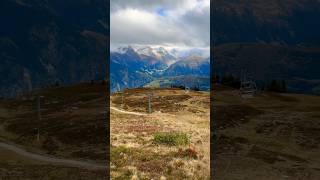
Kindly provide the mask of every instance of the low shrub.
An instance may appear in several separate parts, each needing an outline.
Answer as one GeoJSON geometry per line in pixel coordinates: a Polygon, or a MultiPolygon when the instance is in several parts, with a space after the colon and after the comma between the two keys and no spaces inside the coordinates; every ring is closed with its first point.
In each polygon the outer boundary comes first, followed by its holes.
{"type": "Polygon", "coordinates": [[[111,162],[113,162],[117,167],[121,167],[126,165],[125,164],[127,163],[127,158],[125,158],[129,155],[127,154],[131,154],[131,149],[124,146],[120,146],[116,147],[111,147],[110,150],[110,158],[111,162]]]}
{"type": "Polygon", "coordinates": [[[191,148],[188,148],[184,150],[180,148],[177,154],[178,154],[179,157],[183,157],[184,159],[184,157],[194,159],[198,159],[198,153],[195,149],[191,148]]]}
{"type": "Polygon", "coordinates": [[[186,133],[178,132],[159,132],[154,134],[154,142],[157,144],[169,145],[170,146],[185,145],[189,143],[189,138],[187,134],[186,133]]]}

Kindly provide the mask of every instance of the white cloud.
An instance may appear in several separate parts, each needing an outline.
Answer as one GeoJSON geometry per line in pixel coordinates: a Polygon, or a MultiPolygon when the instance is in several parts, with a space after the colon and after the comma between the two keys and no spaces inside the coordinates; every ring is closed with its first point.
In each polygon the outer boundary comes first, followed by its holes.
{"type": "Polygon", "coordinates": [[[156,0],[152,1],[148,0],[132,0],[128,1],[120,0],[111,0],[111,46],[126,45],[131,44],[146,45],[192,47],[209,47],[210,37],[210,0],[156,0]]]}

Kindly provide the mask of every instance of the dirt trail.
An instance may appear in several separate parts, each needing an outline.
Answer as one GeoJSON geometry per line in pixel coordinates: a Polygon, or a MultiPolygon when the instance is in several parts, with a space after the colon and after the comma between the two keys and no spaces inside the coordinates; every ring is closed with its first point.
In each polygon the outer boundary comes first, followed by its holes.
{"type": "Polygon", "coordinates": [[[111,163],[114,168],[110,172],[112,178],[118,178],[127,177],[126,180],[132,177],[123,173],[133,168],[138,178],[145,179],[159,179],[163,176],[168,179],[181,179],[181,175],[189,179],[209,179],[210,150],[210,143],[209,112],[208,105],[209,93],[202,94],[191,91],[186,96],[184,90],[159,89],[153,91],[152,108],[153,112],[149,114],[146,111],[148,103],[145,98],[149,91],[148,89],[130,89],[126,91],[125,104],[128,109],[123,110],[121,107],[121,96],[115,95],[110,97],[111,106],[110,123],[111,146],[115,151],[111,159],[111,163]],[[155,138],[157,133],[170,141],[175,141],[176,137],[172,137],[176,132],[187,136],[188,143],[179,145],[169,145],[165,143],[155,143],[155,138]],[[120,159],[124,163],[117,163],[120,159]],[[130,156],[130,162],[126,159],[130,156]],[[172,169],[171,173],[166,169],[172,169]]]}
{"type": "Polygon", "coordinates": [[[115,107],[110,107],[110,109],[120,112],[120,113],[129,114],[141,116],[146,116],[149,114],[142,113],[132,112],[119,109],[115,107]]]}
{"type": "Polygon", "coordinates": [[[71,167],[78,167],[87,169],[92,170],[100,170],[107,169],[107,166],[105,165],[93,163],[89,162],[81,161],[66,159],[57,158],[44,155],[37,154],[29,152],[15,145],[4,143],[5,142],[0,142],[0,148],[6,149],[7,150],[12,151],[17,154],[24,157],[35,160],[53,164],[66,166],[71,167]]]}

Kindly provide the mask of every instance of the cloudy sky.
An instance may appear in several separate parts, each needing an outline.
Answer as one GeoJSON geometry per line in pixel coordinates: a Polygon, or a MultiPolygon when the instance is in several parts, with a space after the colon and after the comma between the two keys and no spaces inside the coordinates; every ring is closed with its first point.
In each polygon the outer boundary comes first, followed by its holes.
{"type": "Polygon", "coordinates": [[[188,47],[205,48],[209,49],[210,43],[210,0],[111,0],[111,49],[121,46],[128,45],[145,45],[156,46],[179,47],[188,47]]]}

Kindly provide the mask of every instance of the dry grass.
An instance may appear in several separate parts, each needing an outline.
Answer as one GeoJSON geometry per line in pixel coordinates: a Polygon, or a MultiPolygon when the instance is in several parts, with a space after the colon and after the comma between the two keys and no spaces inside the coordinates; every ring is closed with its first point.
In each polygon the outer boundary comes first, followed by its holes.
{"type": "Polygon", "coordinates": [[[0,149],[0,179],[12,180],[29,179],[35,180],[58,179],[64,180],[75,179],[94,179],[101,180],[106,179],[106,172],[103,170],[88,170],[80,168],[59,166],[52,165],[28,159],[18,155],[10,151],[0,149]]]}
{"type": "Polygon", "coordinates": [[[0,134],[1,140],[12,142],[23,146],[30,151],[62,157],[74,159],[81,159],[90,160],[98,162],[106,162],[107,136],[106,135],[106,104],[105,100],[106,96],[106,87],[100,84],[80,84],[75,86],[51,88],[33,92],[13,99],[0,101],[0,134]],[[37,95],[43,96],[41,103],[41,121],[38,121],[37,106],[37,95]],[[36,142],[37,129],[40,126],[40,141],[36,142]]]}
{"type": "MultiPolygon", "coordinates": [[[[151,179],[150,178],[158,179],[162,176],[168,179],[209,179],[209,171],[210,154],[209,145],[210,141],[209,128],[209,94],[202,92],[195,92],[191,91],[186,94],[184,90],[174,89],[153,89],[152,107],[153,112],[146,116],[142,116],[122,113],[111,110],[111,150],[113,153],[111,159],[111,174],[114,179],[129,178],[151,179]]],[[[143,113],[147,113],[147,101],[148,93],[152,90],[139,88],[141,89],[131,89],[125,91],[124,99],[123,110],[143,113]]],[[[121,94],[114,94],[111,98],[111,106],[121,108],[121,94]]]]}
{"type": "MultiPolygon", "coordinates": [[[[106,135],[106,105],[105,101],[106,95],[106,87],[99,84],[80,84],[75,86],[65,87],[59,87],[46,89],[21,96],[14,99],[0,101],[0,140],[6,142],[13,142],[32,152],[70,159],[75,159],[88,160],[99,163],[106,163],[107,136],[106,135]],[[37,95],[44,96],[41,101],[41,111],[42,119],[38,122],[37,109],[37,95]],[[40,141],[36,142],[37,127],[40,127],[40,141]]],[[[103,169],[98,171],[44,164],[43,163],[29,160],[11,152],[0,150],[0,179],[106,179],[106,173],[103,169]]]]}
{"type": "Polygon", "coordinates": [[[216,142],[214,142],[216,158],[215,179],[295,179],[309,179],[313,180],[318,179],[319,175],[320,159],[319,151],[320,145],[320,132],[319,105],[320,97],[316,96],[293,94],[283,94],[267,93],[259,95],[251,99],[241,99],[233,89],[216,88],[214,92],[214,103],[212,103],[213,112],[212,116],[216,117],[213,122],[218,126],[216,142]]]}

